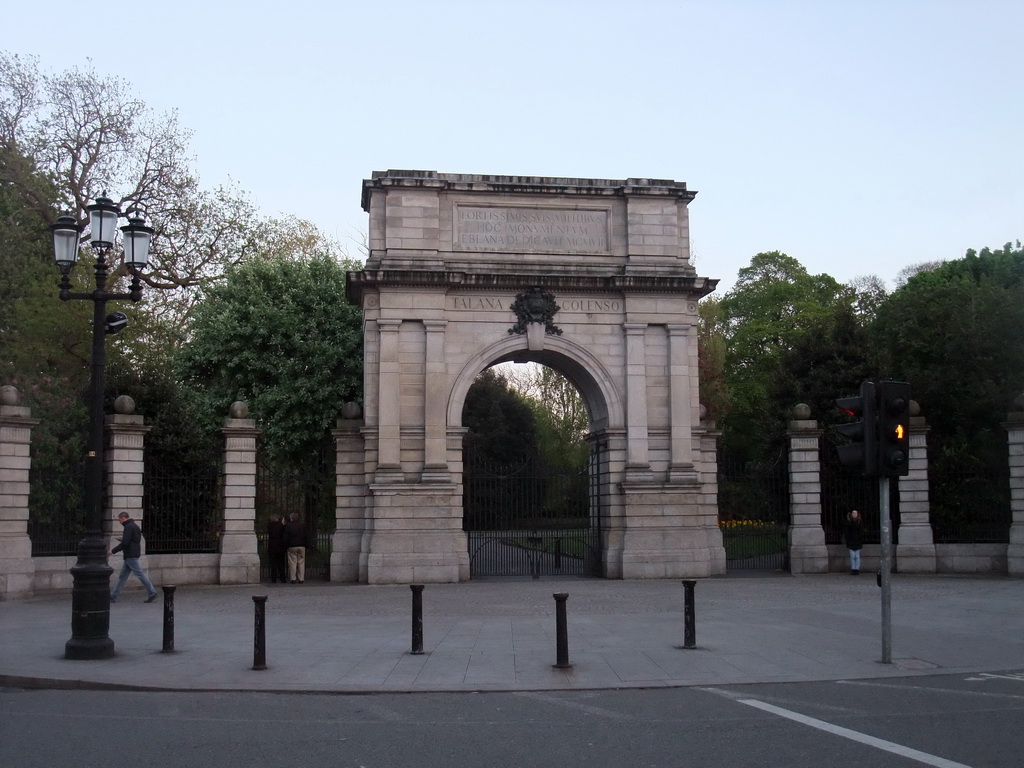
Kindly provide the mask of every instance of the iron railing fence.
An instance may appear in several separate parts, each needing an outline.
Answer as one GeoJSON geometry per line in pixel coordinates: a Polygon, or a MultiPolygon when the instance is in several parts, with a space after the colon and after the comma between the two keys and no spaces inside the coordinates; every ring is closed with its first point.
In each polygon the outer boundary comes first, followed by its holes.
{"type": "MultiPolygon", "coordinates": [[[[330,561],[332,552],[333,532],[321,532],[312,537],[312,545],[306,548],[305,559],[305,579],[330,581],[330,561]]],[[[260,562],[260,575],[261,581],[270,581],[271,577],[267,544],[267,532],[257,534],[258,551],[260,562]]]]}
{"type": "Polygon", "coordinates": [[[28,530],[31,542],[33,556],[60,556],[75,555],[85,532],[84,481],[84,468],[71,472],[32,468],[30,473],[29,510],[28,530]]]}
{"type": "Polygon", "coordinates": [[[723,455],[719,461],[718,484],[719,524],[722,533],[728,569],[785,569],[787,565],[787,533],[789,517],[789,484],[785,454],[779,454],[764,462],[742,462],[723,455]]]}
{"type": "Polygon", "coordinates": [[[219,537],[222,526],[222,464],[219,456],[189,471],[164,469],[158,461],[146,462],[143,501],[143,532],[147,554],[187,553],[211,553],[219,551],[219,537]]]}
{"type": "MultiPolygon", "coordinates": [[[[859,472],[843,466],[839,461],[835,444],[830,435],[823,435],[819,442],[822,518],[826,544],[841,544],[847,517],[854,508],[860,512],[862,521],[862,542],[868,544],[880,543],[879,484],[877,478],[866,478],[859,472]]],[[[898,489],[894,480],[890,480],[890,518],[892,522],[893,542],[898,541],[898,489]]]]}
{"type": "Polygon", "coordinates": [[[261,566],[261,579],[270,580],[269,560],[266,549],[266,529],[271,515],[279,515],[286,524],[291,513],[297,513],[305,524],[311,545],[307,548],[305,561],[306,579],[329,580],[331,544],[336,522],[336,491],[335,446],[333,440],[326,440],[304,466],[277,464],[264,455],[258,456],[256,470],[256,525],[261,566]]]}
{"type": "Polygon", "coordinates": [[[1012,516],[1010,501],[1010,479],[1008,470],[999,472],[987,471],[934,471],[929,474],[930,517],[935,543],[1008,543],[1012,516]]]}

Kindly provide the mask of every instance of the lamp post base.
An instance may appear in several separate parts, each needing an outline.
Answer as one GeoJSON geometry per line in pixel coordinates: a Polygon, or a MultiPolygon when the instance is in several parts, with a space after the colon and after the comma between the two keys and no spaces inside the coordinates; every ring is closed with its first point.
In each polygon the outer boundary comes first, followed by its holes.
{"type": "Polygon", "coordinates": [[[106,546],[101,536],[87,537],[79,545],[78,561],[70,570],[73,578],[72,601],[72,637],[67,642],[65,648],[65,658],[71,660],[94,660],[110,658],[114,655],[114,641],[109,637],[110,597],[110,577],[113,571],[106,561],[106,546]]]}

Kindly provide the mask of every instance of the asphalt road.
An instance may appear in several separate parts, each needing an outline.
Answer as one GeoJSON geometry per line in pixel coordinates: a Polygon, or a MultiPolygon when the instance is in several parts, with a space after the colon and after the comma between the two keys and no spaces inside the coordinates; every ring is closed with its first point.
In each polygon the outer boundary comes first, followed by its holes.
{"type": "Polygon", "coordinates": [[[183,766],[251,767],[300,766],[448,768],[452,766],[725,767],[818,768],[825,766],[892,768],[927,765],[949,768],[1020,767],[1024,759],[1024,669],[1002,673],[642,690],[342,695],[251,693],[144,693],[0,689],[0,763],[7,768],[102,765],[108,768],[183,766]]]}

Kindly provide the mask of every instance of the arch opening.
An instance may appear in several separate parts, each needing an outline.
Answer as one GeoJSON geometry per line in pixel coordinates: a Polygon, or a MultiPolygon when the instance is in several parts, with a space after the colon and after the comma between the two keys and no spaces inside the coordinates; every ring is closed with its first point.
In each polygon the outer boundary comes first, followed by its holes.
{"type": "MultiPolygon", "coordinates": [[[[588,400],[575,382],[593,380],[584,370],[572,367],[574,378],[548,363],[565,365],[562,356],[519,352],[510,359],[498,359],[476,376],[466,395],[461,423],[465,431],[463,441],[462,530],[466,533],[471,578],[504,577],[601,576],[601,498],[602,440],[592,431],[593,413],[606,413],[606,409],[588,400]]],[[[596,387],[588,388],[593,399],[596,387]]]]}

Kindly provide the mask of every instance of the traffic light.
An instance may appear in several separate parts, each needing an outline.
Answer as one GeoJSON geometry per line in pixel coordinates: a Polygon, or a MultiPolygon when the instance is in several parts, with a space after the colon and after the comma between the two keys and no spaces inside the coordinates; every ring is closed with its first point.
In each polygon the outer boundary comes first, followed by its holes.
{"type": "Polygon", "coordinates": [[[878,442],[878,474],[882,477],[905,476],[909,474],[909,438],[910,390],[908,382],[880,381],[878,385],[879,411],[878,442]]]}
{"type": "Polygon", "coordinates": [[[876,443],[876,418],[875,414],[876,398],[875,384],[869,380],[861,383],[859,396],[837,398],[835,401],[838,407],[854,417],[860,417],[861,421],[836,426],[836,432],[850,439],[851,443],[837,447],[839,458],[842,465],[854,469],[859,469],[864,476],[872,477],[877,475],[878,449],[876,443]]]}

